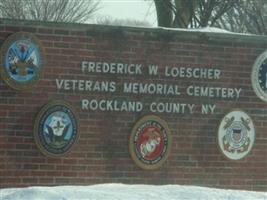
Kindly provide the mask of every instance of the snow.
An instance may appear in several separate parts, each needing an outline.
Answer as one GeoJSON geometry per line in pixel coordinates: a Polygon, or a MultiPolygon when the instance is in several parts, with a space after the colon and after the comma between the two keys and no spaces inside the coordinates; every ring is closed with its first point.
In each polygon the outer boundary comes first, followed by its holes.
{"type": "Polygon", "coordinates": [[[12,188],[2,189],[0,191],[0,200],[240,200],[238,199],[247,200],[267,200],[267,192],[258,192],[234,190],[228,190],[208,188],[191,186],[169,185],[158,186],[152,185],[136,185],[114,184],[99,184],[101,185],[83,186],[67,186],[45,187],[12,188]]]}
{"type": "Polygon", "coordinates": [[[159,27],[162,29],[166,30],[183,31],[198,32],[206,32],[221,33],[234,33],[223,29],[222,29],[214,27],[210,27],[198,28],[190,28],[186,29],[182,28],[171,28],[159,27]]]}
{"type": "Polygon", "coordinates": [[[232,33],[234,32],[227,31],[227,30],[214,27],[206,27],[204,28],[190,29],[187,30],[189,31],[193,31],[202,32],[206,32],[221,33],[232,33]]]}
{"type": "Polygon", "coordinates": [[[246,33],[242,33],[227,31],[227,30],[214,27],[195,28],[190,28],[186,29],[182,28],[171,28],[159,27],[157,28],[165,30],[180,31],[184,31],[195,32],[216,33],[224,33],[238,35],[255,35],[253,34],[246,33]]]}

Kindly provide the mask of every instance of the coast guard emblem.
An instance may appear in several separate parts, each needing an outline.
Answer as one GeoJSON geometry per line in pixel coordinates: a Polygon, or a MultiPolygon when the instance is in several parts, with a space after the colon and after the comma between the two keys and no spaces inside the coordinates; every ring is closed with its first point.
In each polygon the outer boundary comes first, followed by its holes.
{"type": "Polygon", "coordinates": [[[70,105],[64,102],[59,101],[55,101],[44,106],[39,113],[37,117],[34,129],[34,137],[37,145],[41,151],[46,155],[54,157],[61,156],[67,153],[71,148],[77,139],[78,133],[78,121],[76,120],[74,112],[70,105]]]}
{"type": "Polygon", "coordinates": [[[18,32],[8,37],[1,48],[1,65],[0,70],[3,80],[11,87],[18,90],[26,90],[32,88],[39,79],[41,75],[42,69],[42,59],[43,51],[40,43],[36,37],[31,34],[22,32],[18,32]]]}
{"type": "Polygon", "coordinates": [[[225,156],[230,159],[234,160],[238,160],[244,158],[250,151],[251,150],[255,140],[255,132],[254,125],[251,118],[244,112],[239,110],[235,110],[227,114],[223,119],[219,127],[218,136],[218,141],[220,149],[225,156]]]}
{"type": "Polygon", "coordinates": [[[263,101],[267,101],[267,51],[266,51],[260,55],[256,60],[253,66],[252,73],[251,77],[252,83],[253,88],[257,96],[263,100],[263,101]]]}
{"type": "Polygon", "coordinates": [[[129,141],[129,151],[134,162],[140,167],[144,169],[156,169],[160,167],[164,163],[167,158],[170,151],[171,141],[171,137],[169,129],[167,123],[158,117],[156,116],[151,115],[144,117],[138,121],[132,130],[129,141]]]}

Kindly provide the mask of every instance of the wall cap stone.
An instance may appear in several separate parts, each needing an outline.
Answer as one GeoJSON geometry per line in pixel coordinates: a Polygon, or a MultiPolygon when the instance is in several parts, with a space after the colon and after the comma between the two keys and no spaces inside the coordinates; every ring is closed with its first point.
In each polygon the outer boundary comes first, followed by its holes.
{"type": "Polygon", "coordinates": [[[193,41],[219,42],[225,42],[233,44],[237,43],[254,44],[260,44],[266,47],[267,40],[267,36],[250,34],[246,34],[229,32],[222,30],[222,32],[214,31],[205,31],[205,29],[196,29],[192,30],[188,29],[179,29],[159,27],[146,28],[146,27],[115,26],[110,25],[88,24],[75,23],[53,22],[49,22],[29,20],[5,19],[1,19],[0,26],[24,27],[47,28],[66,30],[79,31],[85,31],[89,35],[98,35],[98,33],[111,33],[115,34],[118,33],[121,35],[139,35],[149,39],[157,40],[161,40],[166,42],[170,42],[176,39],[192,40],[193,41]]]}

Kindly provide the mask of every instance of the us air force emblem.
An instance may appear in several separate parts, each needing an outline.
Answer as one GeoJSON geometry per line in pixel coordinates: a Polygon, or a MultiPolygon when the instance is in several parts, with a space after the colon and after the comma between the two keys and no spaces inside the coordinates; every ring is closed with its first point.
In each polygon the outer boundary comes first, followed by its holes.
{"type": "Polygon", "coordinates": [[[67,153],[71,148],[77,139],[78,135],[78,122],[76,119],[74,111],[69,104],[59,101],[55,101],[44,106],[39,113],[36,120],[34,131],[34,137],[38,147],[44,154],[50,156],[54,157],[61,156],[67,153]]]}
{"type": "Polygon", "coordinates": [[[266,51],[260,55],[256,60],[253,66],[251,78],[252,82],[252,85],[255,92],[258,97],[265,101],[267,101],[267,51],[266,51]]]}
{"type": "Polygon", "coordinates": [[[220,149],[225,156],[230,159],[234,160],[238,160],[244,158],[250,151],[251,150],[255,140],[255,132],[254,125],[251,118],[244,112],[239,110],[235,110],[227,114],[223,119],[219,127],[218,134],[218,141],[220,149]]]}
{"type": "Polygon", "coordinates": [[[129,145],[129,151],[132,158],[138,166],[144,169],[155,169],[160,167],[164,163],[167,158],[170,151],[171,143],[171,137],[169,129],[167,123],[158,117],[151,115],[142,118],[137,122],[132,131],[130,136],[129,145]]]}
{"type": "Polygon", "coordinates": [[[8,37],[1,48],[1,65],[0,70],[4,81],[11,87],[18,90],[24,90],[32,88],[39,79],[41,75],[42,69],[42,63],[43,51],[40,43],[36,37],[31,34],[22,32],[18,32],[8,37]]]}

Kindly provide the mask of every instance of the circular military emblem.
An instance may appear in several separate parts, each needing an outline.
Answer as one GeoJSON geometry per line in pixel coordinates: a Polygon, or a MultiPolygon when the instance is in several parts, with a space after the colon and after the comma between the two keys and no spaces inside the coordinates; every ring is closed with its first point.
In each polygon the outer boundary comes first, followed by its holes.
{"type": "Polygon", "coordinates": [[[253,66],[251,78],[252,80],[252,85],[255,92],[258,97],[265,101],[267,101],[267,51],[266,51],[260,55],[256,60],[253,66]]]}
{"type": "Polygon", "coordinates": [[[1,48],[1,64],[0,71],[4,81],[11,87],[18,90],[24,90],[32,88],[39,79],[41,75],[42,67],[42,59],[43,51],[40,43],[36,37],[31,34],[22,32],[17,33],[13,34],[7,38],[4,42],[3,46],[1,48]]]}
{"type": "Polygon", "coordinates": [[[171,137],[169,129],[167,123],[158,117],[151,115],[144,117],[137,122],[132,131],[130,136],[129,145],[129,150],[132,158],[138,166],[144,169],[155,169],[160,167],[164,163],[167,158],[170,151],[171,137]]]}
{"type": "Polygon", "coordinates": [[[240,110],[236,110],[227,114],[223,119],[220,124],[218,132],[218,141],[219,147],[223,154],[228,158],[232,160],[238,160],[243,158],[249,153],[253,146],[255,139],[255,130],[253,122],[251,118],[244,112],[240,110]]]}
{"type": "Polygon", "coordinates": [[[50,156],[54,157],[61,156],[67,153],[71,148],[77,139],[78,135],[78,121],[76,120],[74,111],[69,104],[59,101],[55,101],[44,106],[39,113],[36,119],[34,130],[34,137],[38,147],[44,154],[50,156]]]}

